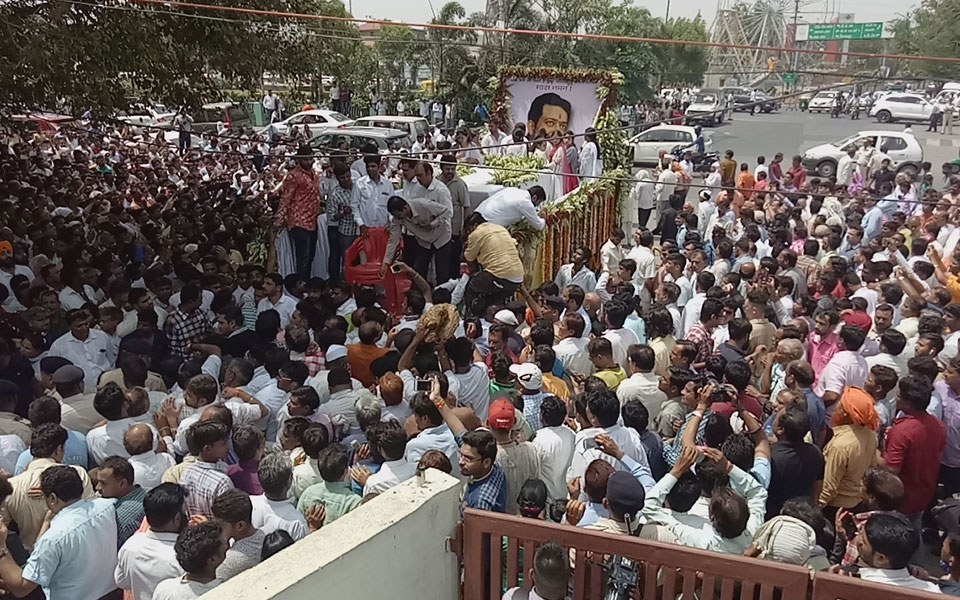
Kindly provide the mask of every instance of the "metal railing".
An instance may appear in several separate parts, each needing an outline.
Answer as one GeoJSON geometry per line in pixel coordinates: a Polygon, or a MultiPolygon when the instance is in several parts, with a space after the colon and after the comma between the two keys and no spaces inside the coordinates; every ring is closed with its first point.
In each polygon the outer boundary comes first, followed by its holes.
{"type": "Polygon", "coordinates": [[[572,576],[573,600],[600,600],[604,598],[606,583],[606,565],[610,556],[624,557],[637,563],[639,596],[644,600],[866,600],[935,600],[936,595],[892,586],[865,582],[856,578],[820,573],[813,574],[805,567],[701,550],[496,513],[466,509],[462,525],[461,552],[464,570],[461,599],[466,600],[498,600],[505,590],[517,586],[519,581],[529,590],[532,585],[529,575],[536,549],[547,541],[557,542],[570,551],[573,568],[572,576]]]}

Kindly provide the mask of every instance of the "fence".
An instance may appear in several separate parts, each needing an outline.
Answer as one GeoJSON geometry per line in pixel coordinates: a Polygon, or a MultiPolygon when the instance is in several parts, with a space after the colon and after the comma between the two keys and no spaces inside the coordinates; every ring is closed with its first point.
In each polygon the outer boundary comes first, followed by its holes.
{"type": "Polygon", "coordinates": [[[517,586],[522,575],[524,588],[530,589],[531,582],[528,576],[537,547],[548,541],[555,541],[571,551],[573,563],[573,600],[599,600],[604,597],[607,558],[613,555],[631,559],[638,564],[640,597],[644,600],[711,600],[873,600],[881,596],[884,600],[935,600],[936,595],[865,582],[855,578],[819,573],[815,577],[804,567],[717,553],[555,524],[508,515],[466,509],[462,526],[462,554],[464,569],[462,600],[498,600],[506,589],[517,586]]]}

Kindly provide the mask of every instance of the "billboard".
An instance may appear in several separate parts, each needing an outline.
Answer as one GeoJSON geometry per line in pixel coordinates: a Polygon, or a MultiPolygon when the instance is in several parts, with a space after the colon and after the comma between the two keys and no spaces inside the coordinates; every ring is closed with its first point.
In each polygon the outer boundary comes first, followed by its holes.
{"type": "Polygon", "coordinates": [[[575,82],[560,80],[529,80],[507,79],[504,85],[510,108],[509,118],[512,124],[520,123],[524,124],[527,135],[533,138],[543,131],[549,139],[570,130],[578,134],[593,126],[602,104],[602,99],[598,97],[599,82],[575,82]]]}

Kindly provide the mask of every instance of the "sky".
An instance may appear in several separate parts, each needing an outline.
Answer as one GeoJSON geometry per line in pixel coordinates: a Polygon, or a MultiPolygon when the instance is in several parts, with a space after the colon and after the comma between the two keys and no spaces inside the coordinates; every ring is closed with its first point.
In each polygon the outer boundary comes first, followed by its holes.
{"type": "MultiPolygon", "coordinates": [[[[814,2],[802,0],[800,21],[823,22],[824,11],[829,8],[835,12],[854,13],[858,22],[869,22],[893,19],[915,5],[915,1],[897,2],[893,0],[821,0],[814,2]]],[[[353,15],[363,18],[380,18],[411,22],[427,22],[433,17],[433,10],[439,10],[446,0],[342,0],[346,6],[352,4],[353,15]]],[[[694,17],[699,11],[710,25],[717,10],[717,0],[671,0],[671,16],[694,17]]],[[[666,0],[633,0],[636,5],[648,8],[652,14],[662,16],[666,7],[666,0]]],[[[468,13],[484,11],[486,0],[459,0],[468,13]]],[[[792,1],[781,0],[792,6],[792,1]]]]}

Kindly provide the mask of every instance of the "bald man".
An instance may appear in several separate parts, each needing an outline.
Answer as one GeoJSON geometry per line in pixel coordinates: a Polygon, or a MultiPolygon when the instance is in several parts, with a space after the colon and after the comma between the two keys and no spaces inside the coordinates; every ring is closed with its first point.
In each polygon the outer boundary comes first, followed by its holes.
{"type": "Polygon", "coordinates": [[[153,431],[146,424],[140,423],[132,426],[126,431],[123,441],[124,447],[130,455],[129,461],[134,470],[134,483],[148,491],[161,483],[164,472],[175,465],[175,459],[165,451],[164,447],[155,452],[153,431]]]}
{"type": "Polygon", "coordinates": [[[773,352],[773,357],[764,370],[761,380],[761,389],[768,391],[770,398],[775,400],[780,391],[786,388],[786,365],[796,360],[802,359],[805,353],[802,342],[796,339],[788,338],[778,341],[773,352]]]}

